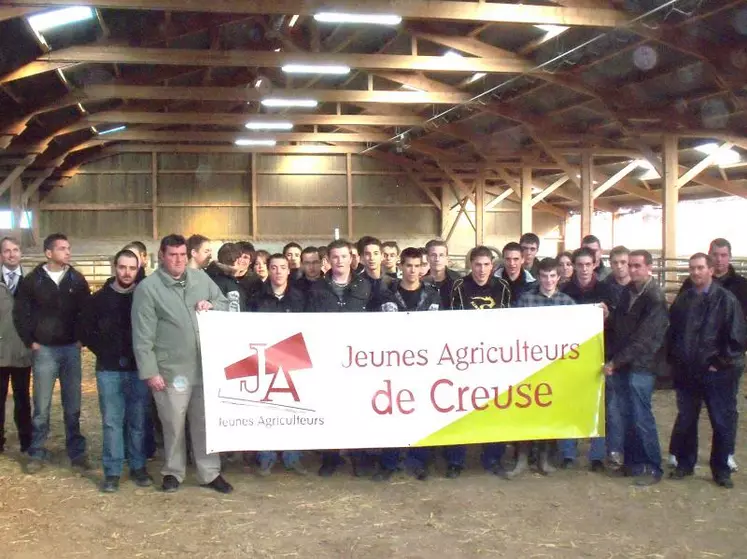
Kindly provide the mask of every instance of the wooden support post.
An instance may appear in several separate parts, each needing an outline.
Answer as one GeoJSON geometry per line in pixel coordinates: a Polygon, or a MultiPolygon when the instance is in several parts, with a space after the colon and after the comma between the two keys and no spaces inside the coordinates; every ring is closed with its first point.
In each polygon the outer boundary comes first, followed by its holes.
{"type": "Polygon", "coordinates": [[[353,214],[353,194],[352,171],[352,155],[348,153],[349,154],[345,154],[346,162],[346,175],[347,197],[347,238],[352,241],[354,233],[353,214]]]}
{"type": "Polygon", "coordinates": [[[258,223],[258,169],[257,165],[258,161],[258,156],[256,153],[252,153],[251,158],[251,182],[250,186],[251,190],[251,235],[253,240],[257,240],[259,232],[258,223]]]}
{"type": "Polygon", "coordinates": [[[560,218],[560,224],[559,228],[560,238],[558,250],[559,253],[567,250],[566,234],[567,228],[567,223],[568,217],[560,218]]]}
{"type": "Polygon", "coordinates": [[[484,245],[485,227],[484,223],[485,213],[485,178],[482,174],[475,179],[475,245],[484,245]]]}
{"type": "Polygon", "coordinates": [[[152,222],[152,236],[153,240],[159,240],[158,213],[158,154],[154,150],[151,154],[152,158],[151,175],[151,200],[152,222]]]}
{"type": "Polygon", "coordinates": [[[619,219],[619,213],[616,211],[612,213],[611,224],[611,243],[613,247],[617,245],[616,239],[617,227],[617,223],[619,219]]]}
{"type": "Polygon", "coordinates": [[[521,171],[520,185],[521,189],[521,234],[531,232],[533,227],[532,212],[532,168],[527,166],[522,166],[521,171]]]}
{"type": "Polygon", "coordinates": [[[31,246],[38,246],[41,235],[40,220],[41,219],[39,193],[37,189],[30,197],[29,201],[31,212],[31,232],[32,230],[31,246]]]}
{"type": "Polygon", "coordinates": [[[10,188],[10,203],[12,222],[12,235],[20,240],[22,231],[21,226],[21,222],[24,209],[22,203],[23,184],[20,178],[18,178],[12,182],[10,188]]]}
{"type": "Polygon", "coordinates": [[[441,233],[440,235],[442,238],[445,236],[449,218],[450,210],[450,205],[448,195],[448,191],[446,187],[442,185],[441,192],[441,225],[440,229],[441,233]]]}
{"type": "Polygon", "coordinates": [[[582,153],[580,174],[581,198],[581,236],[583,237],[592,233],[592,222],[594,210],[593,191],[593,170],[592,172],[593,162],[591,151],[585,150],[582,153]]]}
{"type": "MultiPolygon", "coordinates": [[[[678,137],[669,135],[664,137],[663,156],[663,197],[662,220],[662,246],[663,268],[672,267],[675,262],[668,262],[669,259],[674,259],[678,256],[676,243],[677,223],[677,209],[679,194],[677,186],[679,175],[678,146],[678,137]]],[[[677,281],[676,272],[667,272],[664,277],[667,283],[677,281]]]]}

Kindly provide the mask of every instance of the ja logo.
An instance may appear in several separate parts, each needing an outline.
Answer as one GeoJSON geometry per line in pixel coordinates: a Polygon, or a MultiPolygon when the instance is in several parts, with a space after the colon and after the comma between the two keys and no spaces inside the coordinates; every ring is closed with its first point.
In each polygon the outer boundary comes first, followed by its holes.
{"type": "Polygon", "coordinates": [[[261,402],[272,402],[272,394],[290,394],[296,403],[301,401],[290,374],[291,371],[312,368],[312,363],[302,333],[295,335],[269,346],[265,344],[250,343],[250,348],[254,350],[254,354],[226,367],[225,372],[227,380],[241,379],[241,390],[252,394],[264,392],[261,402]],[[275,386],[281,374],[285,381],[285,386],[275,386]],[[262,380],[270,376],[269,383],[262,380]]]}

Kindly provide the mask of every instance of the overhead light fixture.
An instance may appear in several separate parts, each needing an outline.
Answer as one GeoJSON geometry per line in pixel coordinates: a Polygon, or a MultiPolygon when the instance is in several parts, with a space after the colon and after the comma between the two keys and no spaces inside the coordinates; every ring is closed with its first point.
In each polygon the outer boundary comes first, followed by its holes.
{"type": "Polygon", "coordinates": [[[122,125],[108,130],[102,131],[98,131],[99,136],[100,135],[104,135],[113,133],[121,131],[126,129],[126,125],[122,125]]]}
{"type": "Polygon", "coordinates": [[[566,26],[552,25],[535,25],[534,27],[546,32],[544,39],[547,40],[551,39],[561,34],[570,28],[566,26]]]}
{"type": "Polygon", "coordinates": [[[350,24],[361,24],[384,25],[392,26],[401,24],[402,17],[394,14],[358,14],[335,12],[322,12],[314,15],[314,19],[318,22],[327,23],[350,24]]]}
{"type": "Polygon", "coordinates": [[[62,80],[64,84],[69,85],[69,84],[68,80],[64,74],[62,69],[57,69],[56,71],[61,80],[62,80]]]}
{"type": "Polygon", "coordinates": [[[245,147],[251,146],[272,147],[276,145],[276,140],[270,139],[238,139],[234,142],[236,146],[245,147]]]}
{"type": "Polygon", "coordinates": [[[87,112],[82,103],[77,103],[77,107],[81,113],[85,115],[87,112]]]}
{"type": "Polygon", "coordinates": [[[349,66],[341,65],[327,65],[305,64],[287,64],[282,67],[282,71],[286,73],[297,74],[320,74],[343,75],[349,74],[351,70],[349,66]]]}
{"type": "Polygon", "coordinates": [[[313,108],[317,106],[318,102],[312,99],[299,99],[277,98],[262,99],[261,104],[266,107],[294,107],[313,108]]]}
{"type": "Polygon", "coordinates": [[[293,129],[293,123],[286,121],[253,121],[245,123],[245,127],[250,130],[289,130],[293,129]]]}
{"type": "Polygon", "coordinates": [[[255,88],[259,88],[261,86],[263,82],[262,78],[259,78],[255,81],[254,86],[255,88]]]}
{"type": "Polygon", "coordinates": [[[279,52],[281,51],[281,47],[278,47],[274,49],[274,52],[279,52]]]}
{"type": "Polygon", "coordinates": [[[299,14],[296,14],[292,16],[289,22],[289,27],[291,28],[295,26],[299,18],[299,14]]]}
{"type": "Polygon", "coordinates": [[[407,84],[403,84],[401,87],[402,90],[405,90],[410,91],[423,93],[425,91],[423,90],[407,84]]]}
{"type": "Polygon", "coordinates": [[[70,24],[93,19],[95,15],[94,9],[90,7],[80,6],[69,7],[45,12],[28,17],[27,21],[32,29],[37,34],[70,24]]]}
{"type": "Polygon", "coordinates": [[[483,78],[488,74],[485,73],[475,73],[474,75],[470,77],[467,81],[468,85],[483,78]]]}
{"type": "Polygon", "coordinates": [[[465,58],[460,54],[455,51],[451,50],[448,51],[442,55],[445,58],[465,58]]]}
{"type": "Polygon", "coordinates": [[[731,165],[741,161],[741,154],[732,148],[724,149],[717,143],[707,143],[694,147],[695,150],[706,155],[710,155],[717,153],[715,160],[715,164],[719,166],[731,165]]]}

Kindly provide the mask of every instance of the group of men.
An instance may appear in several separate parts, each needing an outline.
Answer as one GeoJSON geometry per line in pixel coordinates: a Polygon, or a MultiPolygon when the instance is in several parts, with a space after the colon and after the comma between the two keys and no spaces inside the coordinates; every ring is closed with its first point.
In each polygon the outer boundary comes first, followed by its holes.
{"type": "MultiPolygon", "coordinates": [[[[651,399],[662,355],[671,364],[679,410],[670,442],[671,479],[682,479],[692,474],[697,460],[697,424],[704,402],[714,430],[710,466],[715,483],[730,489],[737,424],[737,392],[744,364],[747,282],[730,265],[731,247],[725,239],[713,240],[708,253],[697,253],[689,259],[689,276],[670,309],[653,273],[653,258],[649,252],[615,247],[610,253],[610,267],[604,266],[599,239],[589,235],[572,255],[573,275],[563,279],[557,258],[537,258],[540,239],[529,232],[503,247],[499,260],[491,249],[481,245],[470,250],[466,276],[450,269],[447,243],[433,239],[423,248],[404,248],[366,235],[355,244],[337,239],[325,247],[303,247],[290,242],[281,253],[261,255],[249,242],[223,244],[214,263],[208,238],[167,235],[160,243],[157,269],[146,276],[147,251],[143,243],[132,243],[116,254],[113,261],[114,275],[92,296],[86,279],[70,265],[70,242],[60,233],[44,239],[45,262],[30,270],[21,269],[21,243],[10,237],[1,240],[0,302],[0,423],[4,420],[8,382],[12,382],[21,451],[28,454],[27,473],[39,472],[46,464],[52,392],[59,378],[68,457],[74,467],[89,469],[86,441],[80,430],[81,388],[81,347],[88,347],[96,355],[96,376],[103,428],[103,492],[117,491],[126,461],[132,481],[143,488],[154,483],[145,465],[155,451],[155,431],[160,430],[164,449],[161,490],[177,491],[186,476],[189,446],[200,484],[225,494],[233,489],[221,474],[221,456],[206,453],[204,405],[197,312],[212,310],[243,312],[408,312],[450,310],[496,310],[518,307],[595,304],[602,308],[605,322],[606,436],[590,440],[590,469],[634,476],[635,485],[650,485],[662,480],[662,458],[651,399]],[[33,367],[33,415],[29,390],[33,367]]],[[[519,475],[534,463],[542,474],[554,471],[553,449],[557,446],[560,468],[572,468],[577,458],[577,440],[515,444],[516,456],[509,470],[504,465],[505,443],[483,444],[480,461],[486,470],[506,480],[519,475]]],[[[436,457],[434,449],[352,450],[348,453],[355,475],[387,481],[401,466],[423,481],[436,457]]],[[[465,466],[467,447],[458,445],[442,448],[447,478],[458,478],[465,466]]],[[[339,450],[322,451],[319,475],[331,476],[345,460],[339,450]]],[[[262,451],[256,457],[258,475],[269,476],[279,453],[262,451]]],[[[283,451],[281,458],[285,468],[305,475],[301,452],[283,451]]],[[[0,451],[4,448],[4,427],[0,424],[0,451]]]]}

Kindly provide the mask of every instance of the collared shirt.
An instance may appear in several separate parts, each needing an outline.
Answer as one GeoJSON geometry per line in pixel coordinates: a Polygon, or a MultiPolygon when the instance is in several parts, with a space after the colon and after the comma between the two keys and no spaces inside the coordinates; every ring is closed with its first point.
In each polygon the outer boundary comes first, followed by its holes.
{"type": "Polygon", "coordinates": [[[4,264],[1,268],[2,270],[2,276],[4,281],[11,291],[14,292],[17,288],[22,276],[22,272],[20,266],[13,270],[8,269],[4,264]]]}
{"type": "Polygon", "coordinates": [[[523,307],[561,306],[567,306],[576,304],[572,298],[558,289],[550,296],[543,294],[538,285],[533,286],[520,297],[515,306],[520,308],[523,307]]]}

